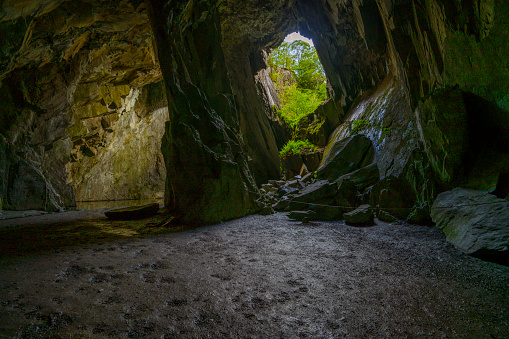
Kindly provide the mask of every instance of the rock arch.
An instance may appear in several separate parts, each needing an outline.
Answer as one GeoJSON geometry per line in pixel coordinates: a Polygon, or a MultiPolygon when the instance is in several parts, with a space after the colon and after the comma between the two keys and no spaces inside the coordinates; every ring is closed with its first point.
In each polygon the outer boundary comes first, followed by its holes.
{"type": "MultiPolygon", "coordinates": [[[[105,34],[116,30],[120,35],[139,24],[151,25],[154,44],[141,40],[134,46],[130,41],[120,49],[130,51],[132,46],[146,50],[142,55],[135,55],[129,61],[146,60],[115,80],[148,84],[150,77],[163,77],[170,119],[161,145],[168,173],[164,192],[167,205],[174,207],[189,222],[211,223],[252,213],[262,207],[256,202],[258,184],[279,175],[278,140],[284,138],[284,128],[270,110],[270,88],[262,85],[266,54],[295,29],[312,38],[332,87],[333,97],[319,109],[329,119],[331,128],[339,128],[331,135],[331,142],[347,132],[341,123],[365,118],[376,119],[377,123],[360,131],[375,143],[376,160],[382,176],[403,176],[413,182],[417,194],[430,201],[438,191],[452,187],[469,176],[461,171],[468,130],[448,130],[449,113],[461,120],[462,114],[474,111],[464,99],[467,91],[496,105],[500,110],[490,110],[505,117],[508,115],[509,4],[502,0],[484,0],[476,3],[450,0],[99,1],[36,1],[23,8],[24,1],[3,1],[0,28],[3,34],[0,77],[2,106],[2,198],[14,183],[9,165],[15,157],[19,166],[11,168],[30,173],[37,193],[34,202],[71,198],[63,173],[69,149],[64,130],[72,124],[67,113],[71,105],[71,98],[87,67],[102,67],[99,58],[94,65],[94,54],[100,50],[90,37],[98,32],[105,34]],[[426,193],[418,193],[416,183],[430,182],[432,187],[426,193]],[[380,126],[390,129],[390,134],[381,133],[380,126]],[[160,63],[159,76],[154,65],[160,63]]],[[[105,76],[110,77],[111,69],[105,69],[105,76]]],[[[505,125],[496,133],[506,133],[505,125]]],[[[497,171],[507,171],[501,163],[497,171]]]]}

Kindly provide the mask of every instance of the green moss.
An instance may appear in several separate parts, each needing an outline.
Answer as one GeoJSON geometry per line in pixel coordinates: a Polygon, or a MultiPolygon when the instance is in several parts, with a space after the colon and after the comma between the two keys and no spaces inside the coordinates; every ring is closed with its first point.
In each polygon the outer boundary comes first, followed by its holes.
{"type": "Polygon", "coordinates": [[[367,120],[361,119],[359,119],[352,122],[352,129],[350,133],[353,135],[356,134],[363,129],[371,125],[367,120]]]}

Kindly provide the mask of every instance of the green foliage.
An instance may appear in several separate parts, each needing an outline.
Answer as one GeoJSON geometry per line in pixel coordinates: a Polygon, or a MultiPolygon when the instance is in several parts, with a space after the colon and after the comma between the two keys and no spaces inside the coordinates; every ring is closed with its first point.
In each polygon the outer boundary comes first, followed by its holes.
{"type": "Polygon", "coordinates": [[[367,120],[361,119],[359,119],[352,122],[352,129],[350,133],[353,135],[354,134],[356,134],[365,127],[369,126],[370,124],[367,120]]]}
{"type": "Polygon", "coordinates": [[[274,50],[272,52],[269,57],[269,65],[273,68],[284,68],[294,71],[299,89],[304,89],[315,90],[321,85],[325,85],[326,81],[326,76],[315,49],[306,42],[300,40],[296,40],[291,43],[284,42],[281,46],[274,50]]]}
{"type": "Polygon", "coordinates": [[[288,141],[280,152],[280,156],[283,158],[292,154],[300,154],[304,152],[311,152],[315,151],[319,148],[307,140],[297,140],[293,139],[289,141],[288,141]]]}
{"type": "Polygon", "coordinates": [[[324,101],[324,98],[320,97],[318,91],[299,89],[296,84],[287,87],[282,91],[280,101],[281,99],[282,107],[281,111],[283,117],[293,129],[297,128],[300,120],[315,111],[318,106],[324,101]]]}
{"type": "Polygon", "coordinates": [[[304,140],[305,136],[315,134],[319,131],[324,122],[323,119],[308,125],[303,123],[303,119],[309,116],[327,98],[326,89],[326,77],[315,49],[304,41],[297,40],[291,43],[284,43],[270,54],[269,59],[269,65],[272,70],[270,76],[273,81],[280,96],[281,104],[281,108],[278,112],[285,121],[289,124],[292,129],[292,139],[281,152],[282,157],[294,144],[297,149],[303,145],[311,145],[315,148],[308,140],[304,140]],[[281,69],[291,70],[294,81],[283,83],[282,74],[281,69]],[[302,144],[295,144],[300,141],[302,144]]]}

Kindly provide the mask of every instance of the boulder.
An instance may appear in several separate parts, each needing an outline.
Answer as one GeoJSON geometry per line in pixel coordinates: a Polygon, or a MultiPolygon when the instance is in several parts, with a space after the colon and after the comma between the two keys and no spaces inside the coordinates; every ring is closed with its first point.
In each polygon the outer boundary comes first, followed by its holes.
{"type": "Polygon", "coordinates": [[[335,204],[339,206],[349,207],[353,207],[358,206],[359,200],[357,187],[348,180],[344,179],[336,182],[338,184],[338,188],[334,196],[335,204]]]}
{"type": "Polygon", "coordinates": [[[274,192],[277,191],[278,188],[273,186],[272,184],[268,183],[269,184],[264,184],[261,186],[261,190],[262,190],[268,193],[270,192],[274,192]]]}
{"type": "Polygon", "coordinates": [[[301,182],[305,183],[306,184],[311,183],[315,178],[315,174],[313,173],[309,173],[305,175],[304,175],[301,180],[301,182]]]}
{"type": "Polygon", "coordinates": [[[289,187],[285,185],[284,185],[280,187],[279,187],[276,192],[276,195],[280,197],[293,193],[295,193],[299,190],[297,188],[289,187]]]}
{"type": "Polygon", "coordinates": [[[304,154],[301,155],[303,162],[308,170],[309,172],[313,172],[317,170],[319,168],[322,155],[322,153],[318,151],[316,152],[312,152],[304,154]]]}
{"type": "Polygon", "coordinates": [[[295,188],[300,189],[304,188],[304,186],[300,180],[301,179],[295,179],[287,182],[286,185],[287,186],[291,188],[295,188]]]}
{"type": "Polygon", "coordinates": [[[392,176],[385,178],[375,185],[371,192],[370,199],[370,204],[378,209],[377,215],[379,219],[390,222],[398,220],[406,220],[412,211],[413,208],[416,201],[416,196],[410,184],[405,178],[392,176]]]}
{"type": "Polygon", "coordinates": [[[290,154],[285,156],[282,160],[282,165],[287,179],[292,178],[297,175],[299,175],[301,170],[304,163],[303,162],[300,154],[290,154]]]}
{"type": "Polygon", "coordinates": [[[343,217],[344,209],[338,206],[334,206],[317,204],[307,204],[307,209],[316,213],[316,220],[323,220],[328,221],[341,220],[343,217]]]}
{"type": "Polygon", "coordinates": [[[286,181],[282,180],[269,180],[268,183],[277,188],[278,188],[286,183],[286,181]]]}
{"type": "Polygon", "coordinates": [[[374,225],[374,215],[371,209],[371,206],[366,204],[367,205],[362,205],[353,211],[344,214],[345,222],[350,225],[374,225]]]}
{"type": "Polygon", "coordinates": [[[297,202],[312,203],[320,202],[321,201],[331,199],[337,190],[337,183],[332,183],[327,180],[320,180],[315,183],[308,186],[303,189],[294,197],[293,201],[297,202]]]}
{"type": "Polygon", "coordinates": [[[291,219],[294,220],[302,220],[305,218],[307,218],[307,220],[316,220],[316,213],[312,211],[293,211],[287,216],[291,219]]]}
{"type": "Polygon", "coordinates": [[[371,140],[362,135],[356,135],[340,140],[331,145],[328,145],[321,163],[320,167],[317,172],[319,178],[333,181],[348,173],[352,172],[372,163],[374,159],[374,149],[371,140]]]}
{"type": "Polygon", "coordinates": [[[437,227],[443,231],[449,241],[464,252],[489,260],[495,260],[508,262],[509,256],[509,201],[502,199],[483,191],[470,190],[461,188],[456,188],[451,191],[444,192],[438,195],[431,209],[431,216],[437,227]]]}
{"type": "Polygon", "coordinates": [[[266,206],[262,208],[258,213],[258,214],[263,215],[271,215],[275,213],[274,209],[270,206],[266,206]]]}
{"type": "Polygon", "coordinates": [[[335,181],[337,182],[342,181],[346,179],[353,185],[357,186],[358,190],[363,190],[366,188],[375,184],[380,180],[380,176],[379,169],[376,163],[373,163],[369,165],[361,168],[355,171],[342,176],[335,181]]]}
{"type": "Polygon", "coordinates": [[[289,206],[289,203],[291,198],[287,196],[283,196],[279,201],[272,205],[273,209],[276,211],[282,211],[286,210],[289,206]]]}

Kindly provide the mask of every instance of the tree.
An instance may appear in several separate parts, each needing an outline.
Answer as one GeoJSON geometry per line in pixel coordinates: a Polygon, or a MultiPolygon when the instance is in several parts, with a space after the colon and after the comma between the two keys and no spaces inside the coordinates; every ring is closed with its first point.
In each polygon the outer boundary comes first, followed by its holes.
{"type": "Polygon", "coordinates": [[[296,145],[310,144],[307,140],[302,139],[312,130],[315,134],[318,129],[314,126],[302,127],[301,120],[314,112],[319,105],[326,99],[326,77],[315,49],[304,41],[297,40],[291,43],[284,43],[270,54],[269,59],[269,65],[271,68],[271,77],[275,83],[281,102],[281,108],[280,113],[283,119],[289,124],[292,129],[292,142],[296,145]],[[280,81],[283,73],[288,73],[288,69],[291,71],[295,80],[290,82],[280,81]]]}
{"type": "Polygon", "coordinates": [[[326,76],[315,49],[306,42],[300,40],[296,40],[291,43],[284,42],[283,44],[272,52],[269,57],[269,65],[273,68],[284,68],[292,70],[295,74],[298,86],[301,89],[316,90],[321,84],[325,84],[326,80],[326,76]]]}

